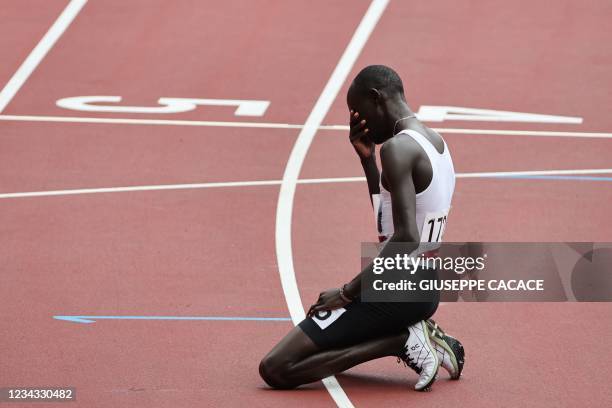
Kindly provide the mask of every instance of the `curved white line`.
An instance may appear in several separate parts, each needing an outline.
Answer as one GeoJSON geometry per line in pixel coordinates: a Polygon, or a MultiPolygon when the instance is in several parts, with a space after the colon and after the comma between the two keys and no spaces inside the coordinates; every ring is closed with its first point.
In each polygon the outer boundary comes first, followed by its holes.
{"type": "MultiPolygon", "coordinates": [[[[280,188],[276,217],[276,232],[275,236],[277,260],[282,287],[290,314],[294,324],[298,324],[305,316],[295,276],[292,253],[291,232],[292,210],[295,191],[302,164],[315,134],[342,86],[371,33],[388,4],[388,0],[373,0],[355,32],[306,121],[294,145],[286,166],[280,188]]],[[[331,376],[322,380],[331,396],[339,407],[354,407],[335,377],[331,376]]]]}
{"type": "Polygon", "coordinates": [[[54,45],[79,13],[88,0],[71,0],[64,10],[24,61],[22,64],[0,92],[0,113],[6,107],[54,45]]]}

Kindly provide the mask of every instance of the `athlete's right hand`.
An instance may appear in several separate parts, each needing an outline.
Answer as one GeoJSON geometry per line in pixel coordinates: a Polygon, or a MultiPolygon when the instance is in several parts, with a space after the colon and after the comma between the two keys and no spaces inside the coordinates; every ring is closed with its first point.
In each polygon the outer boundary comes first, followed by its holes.
{"type": "Polygon", "coordinates": [[[363,160],[373,157],[375,150],[375,144],[366,136],[369,130],[366,126],[366,121],[359,118],[359,113],[351,110],[350,113],[350,130],[349,137],[350,141],[360,158],[363,160]]]}
{"type": "Polygon", "coordinates": [[[338,289],[329,289],[324,291],[320,293],[319,297],[316,303],[311,306],[306,316],[313,317],[316,313],[324,311],[334,310],[345,306],[349,303],[342,297],[341,293],[341,289],[337,288],[338,289]]]}

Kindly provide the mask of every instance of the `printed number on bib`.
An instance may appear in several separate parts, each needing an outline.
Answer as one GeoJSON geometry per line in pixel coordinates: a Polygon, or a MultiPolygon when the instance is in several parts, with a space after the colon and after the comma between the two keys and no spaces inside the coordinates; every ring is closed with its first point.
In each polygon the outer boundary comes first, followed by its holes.
{"type": "Polygon", "coordinates": [[[421,242],[440,242],[443,236],[447,220],[449,209],[446,209],[438,212],[426,213],[423,224],[421,235],[421,242]]]}
{"type": "Polygon", "coordinates": [[[323,330],[329,326],[339,318],[347,310],[343,308],[339,308],[334,310],[328,311],[322,311],[315,313],[312,317],[313,321],[323,330]]]}

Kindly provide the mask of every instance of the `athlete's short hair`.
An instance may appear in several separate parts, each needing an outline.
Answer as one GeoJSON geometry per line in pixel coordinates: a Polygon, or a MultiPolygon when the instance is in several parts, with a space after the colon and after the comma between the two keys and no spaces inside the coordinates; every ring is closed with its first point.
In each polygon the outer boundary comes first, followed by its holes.
{"type": "Polygon", "coordinates": [[[382,65],[371,65],[362,69],[358,74],[353,81],[353,83],[357,90],[363,92],[373,88],[383,91],[389,91],[392,93],[398,93],[404,96],[404,90],[402,81],[396,71],[389,67],[382,65]]]}

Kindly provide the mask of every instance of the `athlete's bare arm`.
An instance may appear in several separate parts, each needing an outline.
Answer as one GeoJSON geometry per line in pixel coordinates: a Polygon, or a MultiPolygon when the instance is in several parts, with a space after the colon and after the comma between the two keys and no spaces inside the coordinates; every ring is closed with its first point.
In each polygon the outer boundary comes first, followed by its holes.
{"type": "MultiPolygon", "coordinates": [[[[417,155],[411,142],[407,139],[394,137],[385,142],[380,149],[383,182],[384,180],[391,195],[394,229],[394,233],[388,242],[407,243],[405,250],[409,252],[416,248],[420,240],[417,226],[414,221],[416,217],[416,194],[412,174],[417,155]]],[[[321,293],[317,302],[309,309],[309,316],[320,311],[333,310],[344,306],[348,303],[342,296],[339,289],[331,289],[321,293]]],[[[355,298],[360,295],[362,277],[372,273],[373,264],[371,263],[349,283],[343,287],[345,297],[355,298]]],[[[378,256],[383,257],[394,257],[398,248],[392,245],[386,245],[378,256]]]]}
{"type": "Polygon", "coordinates": [[[412,141],[401,137],[394,137],[385,142],[381,148],[380,154],[384,181],[391,195],[394,234],[391,239],[392,242],[411,242],[418,243],[420,239],[417,227],[415,223],[416,217],[416,192],[413,180],[413,172],[417,156],[412,141]]]}

